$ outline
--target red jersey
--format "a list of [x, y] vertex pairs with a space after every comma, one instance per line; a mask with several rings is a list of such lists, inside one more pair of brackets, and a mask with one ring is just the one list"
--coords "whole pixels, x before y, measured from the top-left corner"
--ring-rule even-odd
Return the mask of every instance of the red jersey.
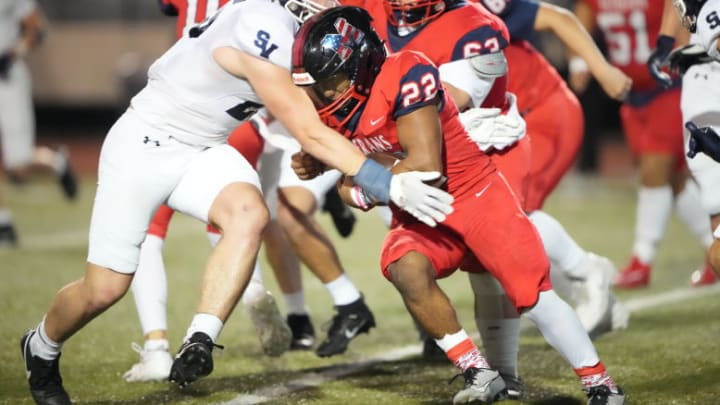
[[[437, 66], [450, 62], [505, 49], [509, 43], [509, 34], [507, 28], [500, 18], [491, 13], [480, 5], [461, 3], [456, 7], [446, 11], [416, 31], [404, 36], [399, 36], [393, 26], [389, 25], [382, 0], [341, 0], [342, 4], [365, 8], [373, 18], [373, 26], [390, 51], [408, 50], [422, 52]], [[496, 79], [493, 87], [483, 103], [483, 107], [503, 107], [505, 103], [506, 81], [504, 77]]]
[[527, 41], [512, 41], [505, 52], [509, 67], [507, 90], [517, 95], [517, 102], [520, 113], [524, 115], [530, 110], [541, 104], [560, 86], [565, 86], [564, 81], [551, 64]]
[[396, 119], [425, 106], [436, 103], [438, 97], [442, 97], [442, 103], [438, 106], [443, 132], [443, 157], [444, 173], [448, 178], [448, 191], [453, 193], [465, 183], [458, 178], [474, 177], [476, 181], [479, 173], [493, 170], [489, 157], [482, 153], [467, 134], [458, 116], [458, 109], [448, 94], [443, 91], [437, 68], [421, 53], [410, 51], [403, 51], [389, 56], [378, 74], [357, 125], [351, 131], [350, 139], [363, 153], [386, 152], [400, 157], [405, 154], [398, 141]]
[[663, 8], [663, 2], [658, 0], [582, 0], [592, 8], [598, 28], [602, 31], [607, 44], [610, 62], [633, 79], [633, 91], [645, 91], [654, 89], [659, 87], [649, 73], [646, 63], [656, 42], [662, 20]]
[[176, 32], [176, 36], [179, 38], [183, 36], [187, 29], [196, 23], [201, 22], [213, 14], [222, 6], [230, 0], [160, 0], [163, 12], [170, 15], [177, 15]]

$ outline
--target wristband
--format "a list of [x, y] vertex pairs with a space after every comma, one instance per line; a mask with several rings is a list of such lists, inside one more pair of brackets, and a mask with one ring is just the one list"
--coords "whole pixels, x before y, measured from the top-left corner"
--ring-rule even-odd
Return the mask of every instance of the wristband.
[[675, 38], [667, 35], [659, 35], [657, 39], [656, 44], [657, 49], [662, 50], [664, 54], [668, 54], [673, 49], [675, 42]]
[[353, 177], [353, 181], [358, 185], [372, 198], [383, 203], [389, 203], [390, 199], [390, 189], [392, 173], [386, 169], [379, 163], [371, 159], [366, 159], [355, 176]]
[[568, 67], [570, 73], [575, 73], [586, 72], [590, 70], [586, 62], [582, 57], [574, 56], [569, 60]]

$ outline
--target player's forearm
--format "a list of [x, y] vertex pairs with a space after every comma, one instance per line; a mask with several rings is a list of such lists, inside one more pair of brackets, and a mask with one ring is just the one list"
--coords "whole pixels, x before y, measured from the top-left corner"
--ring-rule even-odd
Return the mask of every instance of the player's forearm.
[[547, 30], [551, 31], [565, 44], [572, 55], [580, 57], [586, 62], [591, 73], [597, 75], [608, 63], [590, 35], [585, 27], [576, 16], [569, 11], [560, 7], [545, 3], [541, 3], [536, 19], [535, 26], [536, 30]]

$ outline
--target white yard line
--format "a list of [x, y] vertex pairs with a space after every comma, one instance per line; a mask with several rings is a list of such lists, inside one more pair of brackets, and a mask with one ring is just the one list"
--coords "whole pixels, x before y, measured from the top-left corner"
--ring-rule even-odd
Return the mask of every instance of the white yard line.
[[[314, 387], [352, 374], [379, 363], [398, 360], [417, 354], [421, 351], [421, 344], [414, 344], [384, 352], [371, 358], [353, 363], [340, 364], [318, 372], [309, 372], [303, 373], [297, 378], [283, 384], [276, 384], [263, 387], [246, 394], [241, 394], [230, 400], [217, 405], [248, 405], [264, 403], [294, 392]], [[646, 297], [632, 299], [623, 302], [631, 312], [641, 311], [656, 306], [684, 301], [693, 298], [720, 293], [720, 283], [715, 285], [701, 288], [683, 288], [656, 294]]]

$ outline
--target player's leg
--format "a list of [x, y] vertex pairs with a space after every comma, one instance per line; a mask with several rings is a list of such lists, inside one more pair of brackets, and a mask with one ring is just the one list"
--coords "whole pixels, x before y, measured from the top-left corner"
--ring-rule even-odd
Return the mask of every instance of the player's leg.
[[644, 106], [634, 107], [627, 103], [622, 106], [620, 112], [626, 139], [638, 162], [639, 180], [638, 197], [636, 209], [635, 231], [631, 262], [615, 277], [614, 284], [620, 288], [634, 288], [647, 286], [650, 280], [652, 265], [657, 253], [658, 246], [663, 236], [673, 208], [673, 190], [671, 184], [671, 179], [682, 151], [681, 136], [682, 122], [679, 110], [679, 89], [674, 89], [661, 94]]
[[332, 297], [337, 313], [334, 317], [326, 339], [317, 347], [316, 352], [319, 356], [324, 357], [343, 353], [350, 341], [360, 333], [369, 331], [375, 325], [374, 316], [365, 303], [361, 294], [344, 270], [336, 251], [331, 241], [314, 217], [317, 206], [317, 197], [305, 187], [284, 187], [279, 194], [278, 219], [299, 258], [325, 286]]
[[168, 164], [163, 157], [170, 155], [181, 159], [181, 153], [192, 154], [196, 152], [164, 144], [152, 149], [143, 146], [140, 135], [151, 130], [131, 114], [125, 113], [107, 134], [100, 156], [98, 184], [91, 220], [87, 264], [84, 277], [67, 285], [58, 292], [44, 318], [37, 328], [28, 332], [21, 341], [31, 392], [37, 403], [70, 404], [69, 398], [63, 387], [59, 371], [59, 360], [61, 345], [76, 332], [122, 297], [128, 289], [137, 266], [140, 246], [153, 213], [166, 197], [175, 181], [174, 172], [181, 172], [186, 161], [175, 159], [176, 165]]
[[275, 220], [271, 220], [265, 231], [264, 242], [266, 257], [272, 268], [279, 288], [283, 295], [287, 316], [286, 321], [292, 332], [291, 350], [308, 350], [314, 348], [315, 338], [315, 331], [305, 301], [300, 270], [300, 261], [289, 242], [280, 224]]
[[3, 192], [3, 184], [0, 184], [0, 247], [5, 246], [10, 246], [14, 247], [17, 246], [18, 240], [17, 234], [13, 222], [12, 214], [9, 208], [5, 204], [5, 200]]
[[268, 221], [269, 214], [262, 195], [257, 174], [250, 165], [236, 150], [229, 146], [220, 146], [203, 151], [187, 168], [182, 178], [168, 199], [168, 205], [178, 211], [212, 224], [222, 231], [222, 236], [210, 255], [205, 266], [197, 309], [171, 370], [170, 379], [179, 385], [184, 386], [210, 373], [213, 368], [212, 351], [222, 328], [249, 283], [264, 229]]
[[491, 402], [504, 396], [506, 386], [498, 371], [493, 369], [481, 352], [459, 323], [456, 312], [449, 299], [436, 282], [436, 278], [448, 276], [458, 267], [465, 252], [465, 247], [455, 235], [437, 228], [429, 228], [416, 223], [402, 225], [392, 229], [385, 239], [381, 253], [381, 264], [385, 277], [391, 281], [400, 294], [407, 309], [415, 321], [441, 349], [449, 360], [461, 371], [465, 381], [465, 387], [454, 396], [453, 403], [462, 403], [476, 401]]
[[[258, 260], [256, 260], [250, 280], [242, 296], [241, 300], [248, 314], [258, 336], [263, 351], [266, 355], [274, 357], [282, 355], [291, 347], [291, 331], [282, 315], [274, 298], [264, 285], [261, 268]], [[211, 246], [215, 247], [222, 236], [219, 230], [208, 224], [207, 233]]]
[[155, 213], [148, 229], [146, 238], [141, 246], [138, 267], [131, 288], [144, 337], [144, 343], [142, 347], [133, 342], [132, 347], [140, 356], [140, 360], [132, 366], [122, 377], [128, 382], [151, 381], [167, 380], [173, 360], [169, 350], [169, 345], [167, 329], [167, 285], [165, 267], [163, 257], [163, 249], [169, 223], [175, 211], [163, 204]]
[[11, 68], [8, 79], [0, 81], [0, 100], [7, 100], [0, 103], [0, 133], [3, 133], [3, 156], [7, 172], [11, 180], [24, 182], [33, 171], [49, 171], [55, 174], [66, 197], [72, 199], [76, 197], [77, 191], [77, 184], [75, 175], [70, 166], [67, 152], [65, 148], [53, 149], [43, 146], [35, 147], [35, 122], [30, 73], [24, 61], [16, 61]]
[[[549, 344], [557, 350], [574, 369], [589, 396], [600, 390], [609, 390], [607, 394], [619, 399], [624, 395], [608, 375], [598, 356], [588, 335], [573, 309], [554, 293], [549, 276], [549, 262], [538, 234], [531, 222], [513, 202], [515, 198], [500, 174], [493, 174], [475, 187], [485, 190], [482, 199], [466, 197], [464, 202], [456, 197], [455, 204], [454, 222], [446, 224], [464, 235], [465, 242], [478, 260], [495, 276], [518, 312], [524, 312], [534, 322]], [[468, 213], [487, 212], [493, 214], [482, 216], [463, 214]]]

